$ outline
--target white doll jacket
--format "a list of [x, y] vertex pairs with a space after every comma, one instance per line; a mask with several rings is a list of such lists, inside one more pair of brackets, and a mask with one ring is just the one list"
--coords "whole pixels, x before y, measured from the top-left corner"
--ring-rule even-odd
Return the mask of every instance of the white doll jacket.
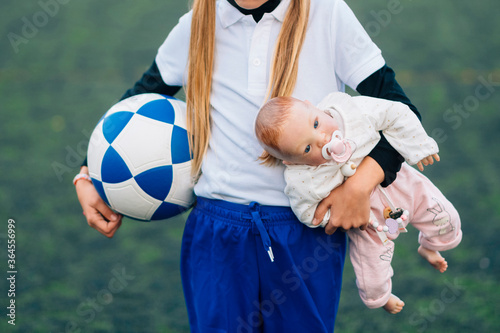
[[[424, 158], [438, 152], [438, 145], [432, 138], [428, 136], [416, 115], [403, 103], [363, 96], [353, 96], [340, 92], [335, 92], [330, 94], [316, 106], [332, 115], [337, 114], [343, 119], [336, 119], [343, 131], [344, 137], [355, 142], [356, 148], [351, 157], [346, 163], [352, 162], [358, 165], [371, 151], [376, 145], [380, 139], [379, 131], [382, 131], [389, 143], [404, 157], [406, 162], [411, 165], [415, 164]], [[328, 196], [333, 189], [342, 184], [345, 178], [339, 169], [345, 164], [331, 161], [319, 166], [297, 165], [287, 165], [284, 173], [286, 182], [285, 193], [289, 198], [291, 207], [299, 220], [310, 227], [317, 227], [311, 224], [317, 206], [321, 200]], [[325, 226], [329, 219], [330, 213], [328, 210], [320, 226]]]

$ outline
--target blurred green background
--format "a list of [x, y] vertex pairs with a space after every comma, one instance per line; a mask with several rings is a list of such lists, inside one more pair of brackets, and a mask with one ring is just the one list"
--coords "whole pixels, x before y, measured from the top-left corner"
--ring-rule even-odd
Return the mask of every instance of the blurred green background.
[[[0, 332], [189, 332], [179, 273], [180, 242], [185, 216], [164, 222], [147, 223], [125, 220], [117, 235], [111, 241], [87, 226], [71, 182], [84, 156], [89, 136], [99, 118], [150, 65], [158, 47], [182, 14], [188, 10], [188, 1], [95, 1], [44, 0], [30, 1], [1, 0], [0, 9], [0, 247], [1, 251]], [[425, 127], [440, 145], [442, 162], [424, 171], [457, 207], [462, 217], [464, 240], [457, 249], [444, 253], [450, 266], [446, 274], [439, 274], [417, 255], [417, 233], [414, 229], [398, 238], [394, 262], [394, 292], [406, 302], [403, 313], [390, 315], [381, 310], [367, 310], [359, 299], [350, 263], [346, 264], [342, 297], [336, 328], [340, 332], [498, 332], [500, 328], [500, 252], [498, 246], [500, 210], [499, 140], [500, 136], [500, 22], [497, 16], [500, 6], [497, 0], [470, 1], [346, 0], [381, 50], [388, 64], [395, 69], [399, 82], [422, 114]], [[8, 324], [7, 244], [9, 219], [16, 220], [16, 326]]]

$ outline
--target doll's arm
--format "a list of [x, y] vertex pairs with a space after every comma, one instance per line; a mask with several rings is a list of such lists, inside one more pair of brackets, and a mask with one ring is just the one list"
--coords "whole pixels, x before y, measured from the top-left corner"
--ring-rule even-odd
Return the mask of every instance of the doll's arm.
[[381, 99], [360, 96], [355, 98], [356, 102], [377, 131], [382, 131], [387, 140], [405, 159], [409, 164], [414, 165], [432, 155], [437, 154], [439, 150], [436, 142], [432, 138], [428, 136], [416, 115], [404, 104]]

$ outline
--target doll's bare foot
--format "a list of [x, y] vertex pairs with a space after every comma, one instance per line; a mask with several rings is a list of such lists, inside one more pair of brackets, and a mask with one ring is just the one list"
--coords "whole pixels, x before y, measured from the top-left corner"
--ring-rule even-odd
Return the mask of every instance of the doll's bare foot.
[[392, 294], [391, 295], [388, 301], [383, 307], [386, 311], [392, 314], [396, 314], [400, 312], [403, 308], [405, 304], [405, 303], [396, 296]]
[[442, 273], [446, 271], [448, 265], [445, 259], [441, 256], [439, 252], [427, 249], [421, 246], [418, 249], [418, 253], [425, 259], [436, 269]]

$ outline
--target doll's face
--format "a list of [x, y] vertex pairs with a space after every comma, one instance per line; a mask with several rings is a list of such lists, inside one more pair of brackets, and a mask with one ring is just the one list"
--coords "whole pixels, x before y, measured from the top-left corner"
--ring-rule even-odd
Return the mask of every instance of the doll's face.
[[280, 149], [283, 155], [284, 164], [305, 164], [315, 166], [328, 162], [322, 155], [322, 149], [324, 145], [331, 141], [333, 132], [338, 129], [338, 125], [334, 119], [328, 114], [317, 108], [308, 101], [297, 101], [291, 109], [290, 114], [283, 131], [278, 141]]

